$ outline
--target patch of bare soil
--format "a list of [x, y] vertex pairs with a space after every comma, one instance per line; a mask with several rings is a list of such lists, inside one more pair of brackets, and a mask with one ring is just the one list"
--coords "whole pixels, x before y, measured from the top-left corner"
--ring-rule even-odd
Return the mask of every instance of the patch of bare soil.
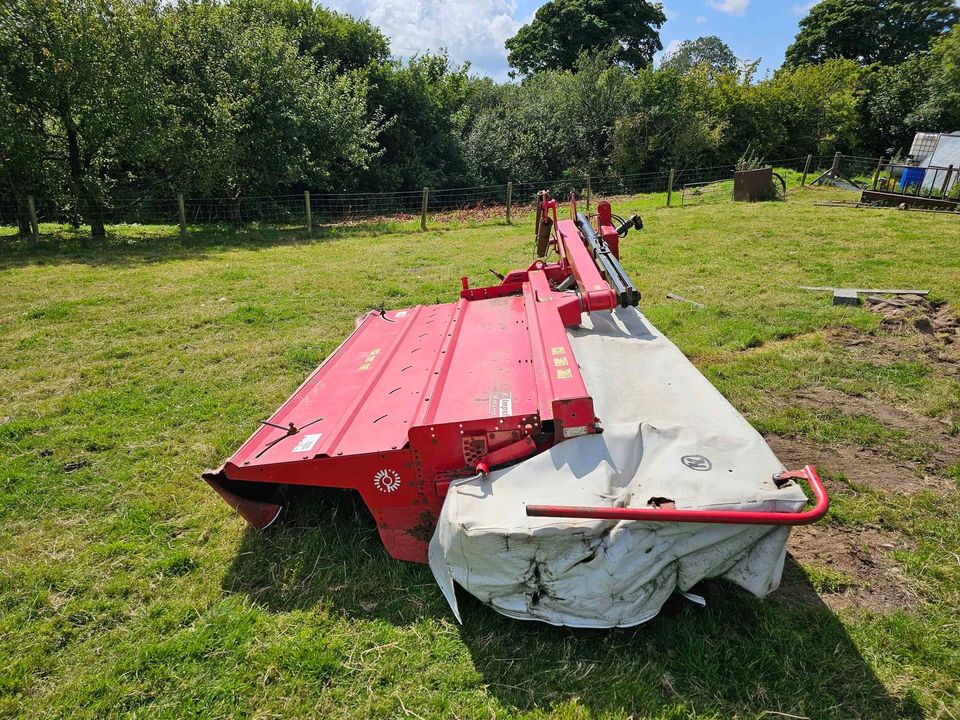
[[873, 418], [885, 426], [909, 432], [914, 437], [937, 448], [932, 459], [932, 465], [936, 468], [944, 468], [960, 463], [960, 436], [950, 434], [950, 423], [932, 418], [921, 416], [900, 408], [894, 407], [875, 398], [859, 397], [824, 388], [808, 388], [796, 393], [792, 399], [799, 405], [814, 409], [828, 407], [835, 408], [848, 416], [863, 415]]
[[945, 375], [960, 378], [960, 343], [945, 344], [918, 333], [907, 335], [874, 335], [846, 330], [829, 332], [825, 335], [828, 340], [843, 345], [853, 356], [882, 365], [887, 365], [894, 362], [926, 362]]
[[799, 468], [808, 464], [814, 466], [821, 472], [841, 473], [854, 485], [864, 486], [884, 492], [910, 494], [923, 490], [947, 492], [953, 488], [951, 482], [920, 470], [916, 466], [890, 458], [875, 450], [849, 445], [838, 444], [827, 446], [814, 443], [802, 438], [786, 438], [769, 434], [765, 439], [778, 458], [789, 468]]
[[845, 330], [827, 332], [827, 339], [842, 345], [855, 355], [879, 364], [920, 361], [930, 364], [946, 375], [960, 378], [960, 319], [952, 307], [942, 303], [933, 303], [916, 295], [889, 299], [867, 298], [867, 309], [882, 315], [881, 326], [888, 334], [875, 335]]
[[[910, 591], [903, 568], [890, 556], [895, 549], [910, 550], [915, 546], [903, 536], [885, 532], [875, 528], [844, 528], [816, 525], [795, 528], [791, 534], [788, 549], [793, 558], [809, 568], [815, 584], [820, 583], [819, 594], [822, 601], [834, 610], [851, 607], [878, 612], [889, 612], [896, 609], [908, 609], [916, 604], [917, 596]], [[794, 583], [785, 582], [778, 594], [791, 600], [801, 589], [793, 587]], [[818, 569], [822, 577], [816, 578]]]
[[908, 295], [889, 297], [868, 297], [866, 302], [868, 309], [881, 315], [883, 327], [897, 334], [917, 333], [928, 338], [948, 344], [952, 344], [960, 339], [960, 320], [952, 307], [945, 303], [934, 303], [921, 296]]

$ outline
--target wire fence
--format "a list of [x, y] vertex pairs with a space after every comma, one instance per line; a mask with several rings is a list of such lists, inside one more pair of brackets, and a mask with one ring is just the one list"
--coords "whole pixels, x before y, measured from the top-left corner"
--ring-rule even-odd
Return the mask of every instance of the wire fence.
[[[567, 197], [571, 193], [594, 200], [624, 196], [650, 195], [652, 203], [658, 194], [666, 195], [665, 204], [687, 205], [732, 200], [734, 164], [630, 174], [568, 177], [550, 180], [522, 181], [494, 185], [372, 193], [305, 193], [269, 196], [217, 197], [173, 197], [113, 198], [102, 204], [102, 220], [105, 225], [155, 225], [180, 227], [183, 235], [192, 227], [227, 224], [258, 224], [311, 230], [322, 226], [370, 222], [410, 222], [425, 227], [429, 221], [505, 219], [532, 207], [537, 192], [547, 190], [557, 197]], [[795, 186], [824, 180], [851, 189], [895, 186], [908, 175], [915, 180], [902, 186], [909, 191], [929, 187], [932, 192], [960, 190], [956, 172], [938, 169], [925, 174], [926, 182], [916, 180], [916, 172], [905, 164], [873, 158], [837, 154], [768, 160], [765, 164], [796, 174], [790, 178]], [[42, 224], [81, 225], [84, 218], [76, 201], [0, 196], [0, 226], [28, 235]]]

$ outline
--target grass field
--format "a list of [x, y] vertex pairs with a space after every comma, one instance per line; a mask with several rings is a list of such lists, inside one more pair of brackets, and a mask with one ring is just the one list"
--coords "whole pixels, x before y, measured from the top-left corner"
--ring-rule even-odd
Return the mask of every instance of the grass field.
[[[321, 493], [294, 508], [284, 526], [253, 534], [198, 476], [228, 455], [352, 329], [354, 317], [372, 306], [400, 307], [454, 299], [463, 273], [475, 284], [492, 281], [488, 272], [527, 265], [532, 244], [527, 223], [438, 226], [422, 234], [398, 226], [344, 228], [310, 240], [296, 230], [199, 230], [181, 244], [171, 228], [125, 228], [100, 244], [52, 227], [39, 247], [0, 237], [0, 715], [12, 717], [273, 718], [741, 717], [880, 718], [960, 716], [960, 340], [895, 331], [866, 309], [832, 307], [828, 295], [799, 292], [797, 284], [929, 288], [933, 300], [960, 307], [960, 224], [948, 215], [817, 207], [811, 202], [830, 193], [805, 190], [784, 203], [646, 209], [644, 233], [630, 235], [623, 261], [643, 291], [645, 312], [765, 435], [787, 465], [816, 461], [835, 502], [825, 523], [793, 534], [783, 588], [762, 602], [723, 582], [703, 583], [706, 610], [678, 600], [645, 627], [613, 632], [574, 631], [509, 620], [468, 599], [462, 603], [466, 625], [456, 625], [427, 568], [389, 560], [363, 508], [352, 497]], [[666, 300], [669, 291], [703, 302], [706, 309]], [[653, 203], [625, 201], [620, 211]]]

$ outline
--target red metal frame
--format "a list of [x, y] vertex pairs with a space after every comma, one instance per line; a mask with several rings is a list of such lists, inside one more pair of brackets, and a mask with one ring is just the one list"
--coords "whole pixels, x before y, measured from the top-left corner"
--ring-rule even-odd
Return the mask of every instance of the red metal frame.
[[829, 498], [816, 470], [811, 466], [806, 466], [803, 470], [786, 472], [776, 476], [778, 481], [805, 479], [814, 493], [815, 505], [811, 509], [794, 513], [726, 510], [682, 510], [675, 509], [534, 505], [527, 506], [526, 515], [533, 517], [583, 518], [589, 519], [692, 523], [783, 526], [792, 526], [810, 524], [823, 518], [829, 507]]
[[[553, 215], [549, 247], [556, 260], [539, 259], [525, 269], [509, 272], [498, 285], [471, 289], [465, 277], [457, 302], [367, 314], [357, 319], [356, 329], [295, 392], [219, 469], [204, 473], [203, 478], [254, 527], [265, 527], [276, 519], [282, 507], [282, 486], [321, 486], [357, 490], [370, 510], [389, 554], [398, 559], [426, 562], [428, 544], [450, 483], [534, 455], [568, 439], [602, 431], [565, 328], [580, 325], [583, 312], [608, 311], [622, 301], [604, 275], [613, 267], [609, 256], [618, 257], [619, 240], [608, 203], [599, 203], [594, 240], [587, 236], [572, 205], [571, 220], [558, 220], [556, 201], [540, 197], [543, 216]], [[655, 519], [668, 519], [661, 510]]]

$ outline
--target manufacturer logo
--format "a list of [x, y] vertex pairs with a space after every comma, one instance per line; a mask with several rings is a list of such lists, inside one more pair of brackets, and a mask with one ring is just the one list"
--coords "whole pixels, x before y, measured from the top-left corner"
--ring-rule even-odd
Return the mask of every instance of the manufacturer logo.
[[708, 471], [712, 469], [712, 462], [707, 458], [701, 455], [688, 455], [681, 458], [681, 462], [687, 467], [695, 471]]
[[390, 493], [395, 491], [400, 488], [401, 480], [400, 475], [394, 470], [385, 468], [380, 470], [374, 475], [373, 482], [376, 488], [382, 492]]

